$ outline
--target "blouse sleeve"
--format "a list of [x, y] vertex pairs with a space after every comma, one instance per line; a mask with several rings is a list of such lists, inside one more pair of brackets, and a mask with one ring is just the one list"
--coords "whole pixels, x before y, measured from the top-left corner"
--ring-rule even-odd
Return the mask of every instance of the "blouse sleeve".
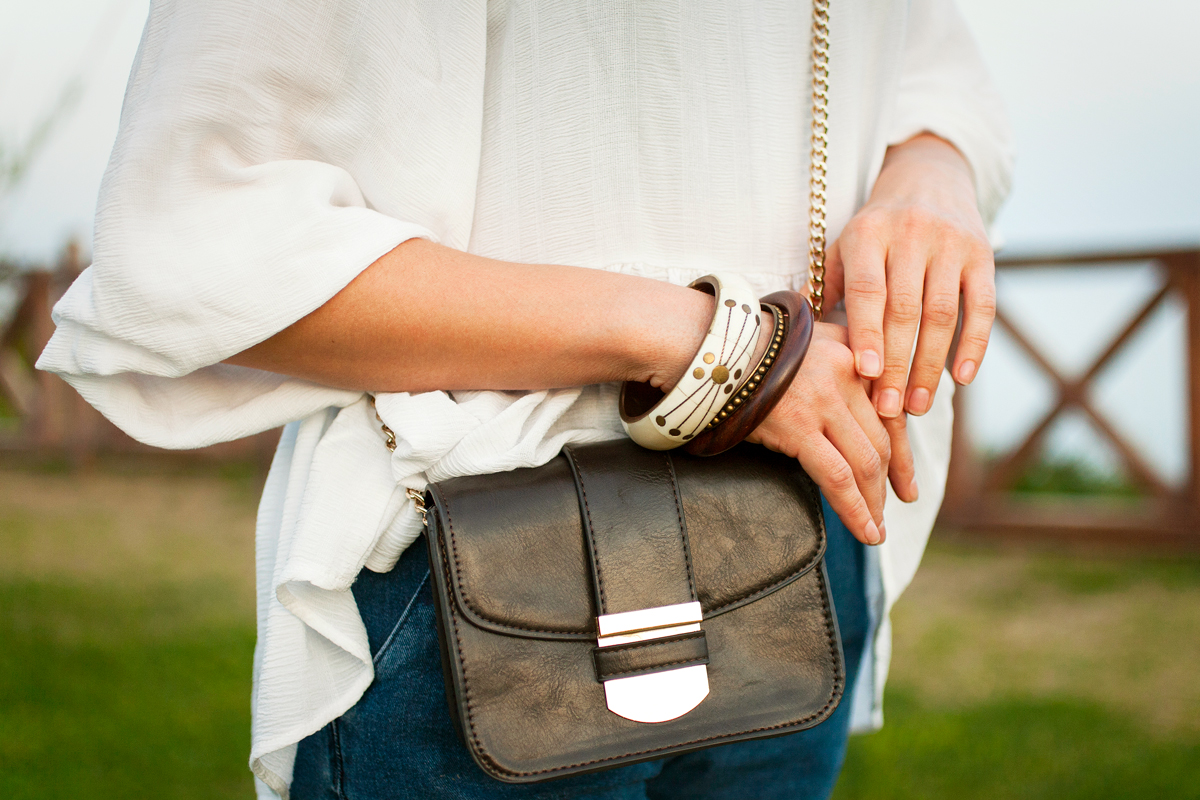
[[97, 211], [93, 261], [54, 309], [57, 329], [37, 365], [59, 374], [117, 425], [141, 441], [164, 447], [196, 447], [269, 429], [332, 405], [344, 406], [361, 396], [270, 373], [221, 364], [223, 360], [269, 337], [322, 305], [379, 257], [409, 238], [422, 237], [465, 249], [473, 211], [481, 129], [486, 7], [478, 2], [431, 3], [420, 0], [154, 0], [130, 79], [116, 141], [103, 182]]
[[953, 143], [967, 160], [973, 170], [979, 207], [985, 221], [991, 223], [1010, 190], [1013, 164], [1012, 137], [1002, 100], [990, 79], [977, 47], [963, 18], [952, 0], [911, 0], [902, 70], [899, 81], [896, 110], [888, 136], [888, 144], [896, 144], [927, 130]]

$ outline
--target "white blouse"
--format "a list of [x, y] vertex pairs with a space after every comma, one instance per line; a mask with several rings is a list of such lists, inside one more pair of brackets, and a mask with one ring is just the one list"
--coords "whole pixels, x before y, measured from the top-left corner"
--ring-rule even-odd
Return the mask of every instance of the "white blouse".
[[[367, 637], [349, 587], [362, 567], [385, 572], [419, 533], [419, 519], [403, 491], [433, 480], [545, 464], [566, 443], [621, 437], [612, 385], [524, 393], [381, 394], [377, 407], [400, 444], [389, 454], [364, 395], [219, 362], [274, 334], [321, 305], [377, 258], [413, 236], [510, 261], [571, 264], [685, 282], [715, 269], [742, 272], [761, 293], [805, 284], [810, 7], [804, 2], [733, 0], [612, 2], [500, 0], [156, 0], [132, 73], [97, 213], [94, 261], [55, 308], [56, 332], [40, 360], [134, 438], [166, 448], [198, 447], [286, 424], [259, 510], [257, 526], [258, 642], [255, 655], [251, 765], [262, 797], [286, 796], [297, 742], [351, 707], [374, 678]], [[887, 146], [929, 129], [956, 144], [974, 169], [980, 207], [989, 219], [1007, 193], [1012, 158], [1002, 108], [952, 0], [832, 0], [830, 204], [831, 238], [867, 198]], [[945, 376], [932, 411], [909, 422], [922, 499], [908, 506], [888, 496], [886, 544], [869, 552], [876, 634], [854, 697], [856, 727], [877, 726], [890, 649], [887, 611], [914, 574], [940, 503], [948, 464], [952, 387]]]

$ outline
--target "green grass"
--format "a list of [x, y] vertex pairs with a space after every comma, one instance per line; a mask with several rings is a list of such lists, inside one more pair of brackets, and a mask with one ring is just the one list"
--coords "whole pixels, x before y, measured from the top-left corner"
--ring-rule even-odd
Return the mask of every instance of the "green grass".
[[12, 582], [0, 587], [0, 752], [0, 798], [116, 798], [153, 796], [180, 798], [249, 797], [251, 788], [246, 766], [249, 743], [249, 677], [254, 643], [253, 621], [243, 613], [229, 614], [221, 598], [229, 589], [216, 583], [181, 586], [87, 588], [31, 582]]
[[1013, 490], [1020, 493], [1066, 495], [1094, 495], [1128, 497], [1136, 497], [1142, 493], [1124, 477], [1099, 470], [1086, 462], [1071, 460], [1040, 460], [1029, 466], [1021, 475], [1013, 486]]
[[[253, 530], [257, 477], [249, 468], [167, 470], [111, 465], [84, 476], [50, 468], [0, 469], [0, 800], [55, 798], [250, 798], [254, 794], [248, 769], [250, 673], [254, 641]], [[895, 652], [885, 705], [886, 726], [878, 733], [853, 739], [836, 800], [899, 800], [1200, 798], [1200, 559], [1119, 553], [1052, 553], [935, 543], [917, 577], [895, 610]]]
[[1200, 739], [1159, 739], [1124, 715], [1107, 710], [1103, 706], [1071, 700], [1012, 699], [982, 703], [958, 711], [936, 710], [925, 707], [902, 688], [891, 688], [886, 706], [888, 723], [880, 733], [853, 739], [834, 800], [921, 800], [936, 798], [970, 798], [974, 800], [1064, 800], [1200, 798]]
[[1193, 556], [1169, 557], [1110, 552], [1041, 553], [934, 543], [915, 581], [895, 609], [895, 654], [885, 702], [885, 726], [879, 733], [853, 738], [836, 800], [924, 798], [1095, 800], [1138, 798], [1200, 798], [1200, 560]]
[[254, 790], [248, 769], [251, 671], [255, 638], [252, 576], [254, 479], [246, 470], [120, 470], [77, 476], [41, 465], [37, 469], [0, 470], [0, 799], [40, 798], [251, 798]]

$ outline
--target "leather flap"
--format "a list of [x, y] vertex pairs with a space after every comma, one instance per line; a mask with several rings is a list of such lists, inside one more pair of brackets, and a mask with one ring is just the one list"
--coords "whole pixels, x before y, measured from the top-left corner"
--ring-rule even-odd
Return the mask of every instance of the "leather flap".
[[[585, 639], [597, 636], [591, 569], [577, 487], [566, 457], [562, 454], [543, 467], [447, 480], [429, 487], [436, 511], [430, 516], [430, 534], [436, 536], [458, 607], [476, 626], [530, 638]], [[794, 460], [755, 445], [745, 444], [711, 460], [671, 451], [690, 546], [697, 596], [706, 620], [770, 593], [806, 574], [822, 557], [826, 540], [817, 488]], [[594, 459], [633, 459], [642, 449], [627, 439], [581, 447]], [[649, 564], [639, 579], [652, 582], [658, 578]], [[639, 569], [635, 563], [622, 569]]]

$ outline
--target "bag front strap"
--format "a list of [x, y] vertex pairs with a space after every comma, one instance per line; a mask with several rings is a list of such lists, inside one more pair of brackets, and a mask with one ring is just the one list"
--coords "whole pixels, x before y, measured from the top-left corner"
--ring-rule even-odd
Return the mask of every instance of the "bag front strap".
[[629, 447], [627, 441], [615, 441], [611, 447], [593, 445], [583, 449], [563, 448], [575, 477], [599, 616], [695, 602], [697, 598], [684, 518], [672, 461], [667, 453]]
[[710, 663], [706, 636], [703, 630], [667, 638], [597, 649], [593, 653], [598, 681], [602, 682], [635, 675], [655, 673]]

